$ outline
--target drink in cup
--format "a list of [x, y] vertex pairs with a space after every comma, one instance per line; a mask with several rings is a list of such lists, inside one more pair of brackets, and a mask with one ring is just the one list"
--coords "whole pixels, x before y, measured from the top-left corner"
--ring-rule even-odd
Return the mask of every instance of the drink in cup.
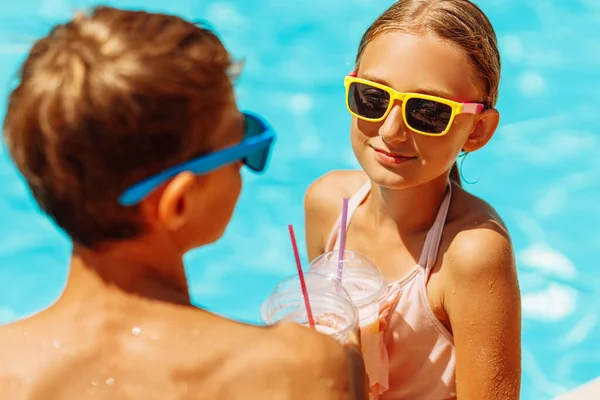
[[[358, 324], [358, 313], [351, 301], [350, 296], [346, 291], [336, 280], [324, 275], [309, 272], [304, 274], [309, 300], [315, 325], [315, 329], [334, 338], [344, 345], [360, 347], [360, 336]], [[308, 316], [300, 283], [298, 276], [290, 276], [277, 285], [269, 297], [263, 304], [261, 308], [261, 315], [263, 320], [268, 326], [281, 321], [290, 321], [308, 326]]]
[[[379, 321], [380, 301], [384, 299], [388, 291], [387, 281], [380, 274], [376, 266], [366, 256], [345, 249], [343, 253], [341, 275], [341, 284], [348, 294], [358, 311], [361, 342], [361, 347], [371, 387], [378, 383], [387, 386], [387, 377], [380, 364], [381, 360], [380, 346], [382, 345], [380, 336]], [[322, 274], [330, 279], [338, 280], [339, 266], [339, 251], [335, 250], [321, 255], [313, 260], [310, 265], [310, 272]]]

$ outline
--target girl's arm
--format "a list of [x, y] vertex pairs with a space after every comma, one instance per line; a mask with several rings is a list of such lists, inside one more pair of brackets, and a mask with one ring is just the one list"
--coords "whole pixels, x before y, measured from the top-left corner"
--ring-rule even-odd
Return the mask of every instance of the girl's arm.
[[476, 400], [495, 399], [510, 400], [519, 398], [521, 373], [521, 304], [514, 257], [512, 247], [507, 233], [493, 222], [486, 222], [478, 229], [461, 232], [455, 239], [445, 258], [448, 262], [450, 275], [449, 284], [444, 291], [444, 307], [450, 320], [456, 348], [456, 369], [457, 397], [461, 400]]
[[324, 225], [322, 216], [323, 212], [323, 206], [325, 187], [321, 184], [321, 180], [317, 180], [309, 187], [305, 195], [304, 203], [305, 219], [305, 234], [308, 258], [309, 262], [319, 255], [324, 253], [325, 242], [324, 233]]
[[354, 187], [358, 177], [364, 179], [361, 173], [357, 173], [353, 171], [332, 171], [319, 178], [309, 186], [306, 192], [304, 201], [305, 219], [306, 243], [309, 261], [324, 253], [327, 240], [332, 229], [341, 210], [343, 196], [347, 195], [346, 186]]
[[307, 252], [309, 262], [318, 256], [324, 253], [328, 233], [333, 227], [335, 220], [332, 223], [332, 216], [336, 213], [332, 209], [333, 199], [339, 196], [336, 190], [335, 182], [339, 179], [333, 171], [321, 177], [311, 184], [306, 192], [304, 200], [305, 222], [305, 229]]

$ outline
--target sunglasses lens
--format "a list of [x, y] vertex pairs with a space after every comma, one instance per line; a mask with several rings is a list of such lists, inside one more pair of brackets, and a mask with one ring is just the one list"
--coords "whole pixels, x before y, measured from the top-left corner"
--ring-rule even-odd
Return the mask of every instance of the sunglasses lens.
[[[254, 171], [258, 172], [262, 172], [265, 168], [270, 151], [271, 146], [265, 146], [247, 155], [243, 160], [245, 165]], [[267, 130], [267, 128], [263, 122], [254, 116], [246, 114], [245, 117], [246, 126], [245, 139], [257, 136], [261, 134]]]
[[351, 111], [357, 115], [366, 119], [379, 119], [384, 115], [388, 108], [390, 100], [390, 95], [386, 91], [366, 84], [354, 82], [350, 84], [348, 92], [348, 104]]
[[411, 98], [406, 103], [405, 107], [407, 124], [413, 129], [419, 131], [431, 134], [442, 134], [446, 129], [451, 119], [452, 113], [452, 108], [448, 105], [441, 103], [435, 101], [415, 98]]

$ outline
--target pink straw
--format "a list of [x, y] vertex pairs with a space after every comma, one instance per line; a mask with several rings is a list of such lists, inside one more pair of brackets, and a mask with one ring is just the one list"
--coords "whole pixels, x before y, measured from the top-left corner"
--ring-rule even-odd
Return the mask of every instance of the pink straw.
[[313, 318], [312, 310], [310, 304], [306, 285], [302, 268], [300, 258], [296, 241], [294, 233], [293, 227], [290, 223], [288, 226], [291, 239], [296, 261], [297, 268], [306, 309], [309, 325], [312, 329], [316, 326]]
[[341, 285], [342, 279], [342, 273], [344, 261], [344, 256], [346, 236], [347, 221], [348, 205], [348, 198], [344, 196], [343, 203], [342, 212], [340, 226], [340, 234], [339, 241], [340, 245], [339, 247], [338, 264], [338, 268], [337, 275], [338, 281]]

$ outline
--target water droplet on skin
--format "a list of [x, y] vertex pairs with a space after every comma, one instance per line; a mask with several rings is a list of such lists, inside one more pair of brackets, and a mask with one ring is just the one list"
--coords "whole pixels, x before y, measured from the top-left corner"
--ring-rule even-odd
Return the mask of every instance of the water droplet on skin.
[[61, 347], [62, 343], [58, 340], [53, 340], [52, 345], [54, 348], [58, 348], [57, 349]]
[[106, 384], [110, 386], [111, 385], [115, 383], [115, 378], [109, 377], [111, 378], [107, 378], [106, 380]]
[[141, 330], [141, 328], [139, 327], [133, 327], [132, 330], [132, 334], [137, 336], [138, 335], [140, 334]]
[[90, 381], [91, 385], [93, 386], [97, 386], [98, 384], [98, 382], [96, 381]]

